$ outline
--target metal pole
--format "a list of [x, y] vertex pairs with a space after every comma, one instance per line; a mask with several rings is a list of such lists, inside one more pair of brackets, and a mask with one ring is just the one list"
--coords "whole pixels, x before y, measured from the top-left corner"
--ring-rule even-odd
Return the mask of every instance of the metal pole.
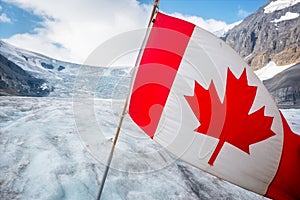
[[[119, 135], [123, 121], [123, 120], [125, 116], [128, 104], [129, 97], [130, 91], [125, 101], [124, 107], [122, 112], [118, 126], [116, 133], [111, 149], [107, 163], [103, 176], [100, 188], [97, 196], [97, 200], [100, 200], [104, 187], [105, 182], [107, 177], [110, 166], [115, 148]], [[156, 9], [158, 8], [159, 0], [155, 0], [153, 8], [148, 25], [148, 29], [150, 26], [152, 21], [155, 14]], [[140, 59], [142, 51], [142, 49], [140, 49], [135, 66], [135, 68], [136, 68]], [[145, 42], [144, 40], [143, 47]]]
[[103, 190], [107, 175], [109, 170], [113, 155], [116, 144], [121, 128], [124, 117], [125, 116], [128, 102], [128, 98], [127, 96], [125, 103], [120, 119], [117, 130], [113, 143], [111, 149], [107, 163], [102, 180], [100, 188], [98, 193], [97, 200], [100, 200], [101, 196]]
[[149, 28], [153, 19], [155, 12], [158, 7], [159, 3], [159, 0], [155, 0], [152, 12], [150, 18], [148, 25], [148, 29]]

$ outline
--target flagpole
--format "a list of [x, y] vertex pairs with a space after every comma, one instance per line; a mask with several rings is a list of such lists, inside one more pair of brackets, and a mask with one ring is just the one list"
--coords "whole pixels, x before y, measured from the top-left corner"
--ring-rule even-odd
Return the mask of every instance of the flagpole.
[[152, 21], [155, 14], [155, 12], [157, 9], [159, 4], [159, 0], [155, 0], [154, 3], [154, 4], [150, 18], [148, 25], [148, 29], [150, 26]]
[[[107, 161], [107, 163], [103, 176], [99, 191], [97, 196], [97, 200], [100, 200], [103, 190], [104, 186], [108, 173], [111, 163], [113, 156], [113, 155], [115, 148], [119, 135], [123, 121], [123, 120], [125, 116], [128, 105], [130, 90], [126, 98], [121, 116], [119, 122], [117, 130], [115, 136], [110, 152], [109, 157]], [[158, 7], [159, 3], [160, 0], [155, 0], [154, 4], [150, 18], [148, 25], [148, 29], [149, 28], [151, 24], [156, 11]], [[140, 60], [143, 49], [143, 48], [141, 48], [138, 55], [134, 68], [137, 68], [138, 65]], [[145, 44], [146, 34], [142, 47], [144, 47]], [[134, 79], [131, 79], [131, 85], [133, 80]], [[131, 88], [132, 87], [128, 88], [131, 89]], [[135, 71], [134, 69], [133, 72]]]

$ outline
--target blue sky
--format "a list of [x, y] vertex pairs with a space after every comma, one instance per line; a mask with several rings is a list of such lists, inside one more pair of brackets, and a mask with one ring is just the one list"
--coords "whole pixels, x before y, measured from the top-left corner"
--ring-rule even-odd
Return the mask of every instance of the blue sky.
[[[213, 19], [225, 21], [227, 23], [232, 23], [238, 21], [242, 19], [246, 16], [256, 11], [260, 7], [266, 4], [269, 0], [160, 0], [160, 9], [168, 13], [178, 12], [187, 15], [195, 15], [201, 17], [205, 19]], [[151, 3], [153, 0], [139, 0], [142, 2], [147, 3]]]
[[10, 18], [9, 22], [4, 23], [4, 22], [0, 23], [0, 38], [6, 38], [15, 34], [20, 33], [24, 33], [28, 32], [31, 33], [34, 28], [41, 27], [41, 25], [39, 24], [42, 20], [43, 19], [38, 16], [34, 15], [33, 13], [20, 8], [11, 4], [6, 3], [1, 0], [0, 1], [0, 5], [1, 7], [0, 14], [2, 13], [6, 15], [9, 20]]
[[[80, 62], [100, 43], [106, 40], [113, 35], [126, 31], [142, 28], [146, 26], [152, 6], [152, 0], [75, 0], [0, 0], [0, 39], [22, 48], [24, 48], [51, 56], [55, 58]], [[214, 32], [242, 19], [249, 15], [268, 2], [268, 0], [160, 0], [160, 9], [164, 12], [193, 22], [209, 31]]]

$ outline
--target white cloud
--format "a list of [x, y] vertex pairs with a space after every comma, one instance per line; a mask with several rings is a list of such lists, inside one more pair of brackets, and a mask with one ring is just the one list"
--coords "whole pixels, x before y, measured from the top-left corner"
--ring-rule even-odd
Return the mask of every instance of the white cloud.
[[[22, 48], [41, 53], [54, 58], [62, 60], [83, 63], [90, 53], [103, 42], [115, 35], [123, 32], [142, 28], [146, 28], [152, 7], [141, 4], [136, 0], [41, 0], [4, 0], [5, 2], [13, 4], [32, 12], [36, 15], [41, 16], [44, 22], [41, 22], [42, 28], [37, 28], [30, 33], [18, 34], [6, 39], [5, 41]], [[228, 26], [225, 22], [219, 21], [213, 19], [205, 20], [199, 17], [191, 16], [185, 16], [176, 12], [173, 16], [179, 17], [188, 20], [205, 29], [212, 32], [216, 32], [225, 28]]]
[[237, 15], [242, 18], [244, 18], [251, 14], [252, 13], [240, 8], [238, 11]]
[[2, 6], [0, 4], [0, 12], [2, 10]]
[[11, 23], [11, 19], [4, 13], [3, 12], [0, 16], [0, 22], [7, 23]]
[[8, 3], [13, 3], [22, 8], [30, 11], [44, 19], [41, 23], [42, 28], [36, 28], [32, 34], [27, 33], [15, 35], [4, 40], [19, 47], [42, 53], [58, 59], [82, 63], [93, 50], [104, 41], [119, 33], [140, 28], [145, 28], [149, 17], [151, 8], [140, 4], [135, 0], [46, 0], [26, 0], [4, 0]]
[[203, 18], [195, 16], [183, 15], [179, 13], [173, 13], [172, 16], [180, 18], [195, 24], [196, 25], [208, 31], [213, 33], [218, 36], [221, 36], [231, 28], [234, 26], [230, 24], [225, 23], [227, 22], [220, 21], [213, 19], [204, 20]]

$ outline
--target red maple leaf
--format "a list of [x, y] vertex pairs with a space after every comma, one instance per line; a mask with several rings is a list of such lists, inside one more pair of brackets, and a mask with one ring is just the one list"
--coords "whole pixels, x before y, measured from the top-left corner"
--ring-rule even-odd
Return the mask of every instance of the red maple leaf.
[[213, 165], [225, 142], [226, 142], [249, 154], [250, 154], [249, 145], [265, 140], [275, 135], [271, 128], [273, 117], [265, 116], [264, 113], [265, 106], [252, 113], [249, 113], [256, 95], [257, 87], [248, 85], [246, 73], [246, 68], [239, 78], [235, 77], [228, 67], [226, 91], [223, 103], [221, 101], [216, 91], [215, 85], [212, 80], [208, 89], [204, 88], [195, 81], [194, 96], [185, 96], [186, 99], [200, 123], [201, 125], [194, 131], [220, 139], [208, 163]]

